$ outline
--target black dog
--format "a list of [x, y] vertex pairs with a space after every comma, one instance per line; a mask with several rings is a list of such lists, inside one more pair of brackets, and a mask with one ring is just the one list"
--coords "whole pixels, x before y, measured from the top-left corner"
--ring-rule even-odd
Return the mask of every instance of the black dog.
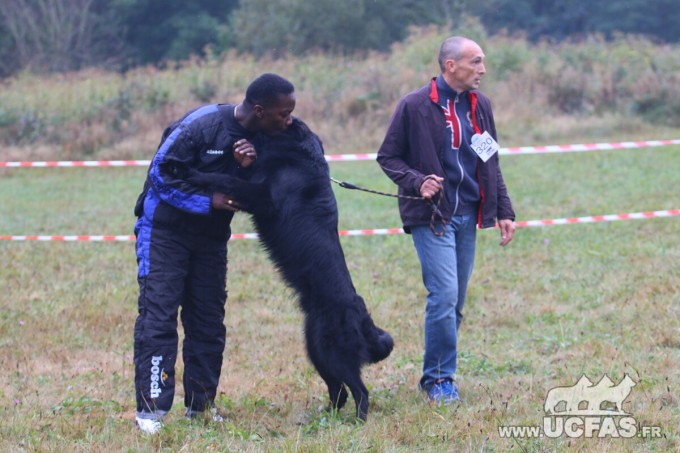
[[305, 333], [308, 356], [328, 387], [332, 408], [341, 409], [349, 398], [345, 385], [349, 388], [355, 401], [357, 416], [365, 421], [368, 409], [368, 392], [361, 378], [361, 365], [378, 362], [389, 356], [394, 344], [392, 337], [374, 324], [362, 298], [355, 290], [338, 236], [338, 212], [335, 198], [331, 188], [329, 171], [320, 139], [301, 121], [296, 118], [286, 133], [271, 137], [260, 135], [254, 141], [259, 157], [247, 172], [247, 180], [223, 175], [218, 176], [202, 174], [192, 170], [185, 170], [184, 178], [233, 196], [251, 215], [261, 242], [285, 280], [298, 294], [301, 307], [305, 315]]

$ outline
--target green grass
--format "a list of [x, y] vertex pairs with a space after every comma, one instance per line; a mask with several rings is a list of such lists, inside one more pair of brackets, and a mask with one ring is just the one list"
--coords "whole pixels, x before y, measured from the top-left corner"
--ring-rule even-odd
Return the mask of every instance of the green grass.
[[[680, 251], [678, 218], [519, 229], [511, 246], [500, 248], [498, 231], [479, 231], [477, 259], [460, 335], [459, 384], [465, 403], [449, 408], [430, 408], [416, 389], [421, 367], [424, 296], [418, 263], [409, 235], [341, 238], [357, 290], [365, 297], [376, 322], [393, 333], [397, 346], [388, 360], [363, 370], [372, 397], [368, 424], [357, 425], [349, 408], [332, 415], [318, 410], [328, 402], [323, 384], [305, 357], [300, 316], [292, 293], [281, 282], [256, 241], [232, 241], [229, 246], [227, 325], [228, 336], [217, 404], [228, 422], [220, 426], [182, 420], [181, 385], [166, 428], [157, 437], [147, 438], [133, 429], [134, 400], [131, 334], [136, 313], [136, 266], [133, 243], [0, 242], [0, 451], [261, 451], [272, 452], [381, 451], [401, 452], [424, 451], [593, 451], [680, 451], [680, 374]], [[680, 195], [676, 189], [680, 147], [555, 155], [503, 157], [504, 175], [520, 220], [672, 209], [680, 208]], [[0, 234], [131, 234], [134, 219], [132, 209], [146, 172], [142, 168], [100, 169], [16, 169], [0, 171]], [[501, 439], [498, 425], [542, 425], [544, 397], [551, 387], [571, 385], [585, 372], [594, 382], [606, 373], [617, 383], [628, 372], [638, 383], [623, 406], [642, 425], [661, 426], [662, 439]], [[339, 203], [341, 229], [400, 227], [395, 199], [334, 187]], [[374, 163], [331, 163], [333, 177], [390, 193], [396, 190]], [[234, 233], [253, 231], [246, 217], [239, 214], [233, 225]]]

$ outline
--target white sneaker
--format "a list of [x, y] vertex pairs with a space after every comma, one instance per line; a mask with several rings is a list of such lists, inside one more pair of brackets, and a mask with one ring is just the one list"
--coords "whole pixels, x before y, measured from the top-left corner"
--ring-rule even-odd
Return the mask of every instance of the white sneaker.
[[138, 428], [145, 433], [151, 435], [158, 433], [161, 429], [163, 425], [160, 420], [154, 419], [149, 419], [136, 417], [135, 422]]

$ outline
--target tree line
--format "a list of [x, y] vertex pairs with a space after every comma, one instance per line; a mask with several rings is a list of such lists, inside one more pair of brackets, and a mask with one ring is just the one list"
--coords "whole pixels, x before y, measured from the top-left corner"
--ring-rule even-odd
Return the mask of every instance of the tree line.
[[490, 33], [519, 33], [534, 41], [542, 39], [563, 40], [598, 33], [609, 39], [619, 33], [644, 34], [662, 42], [675, 43], [680, 40], [680, 11], [675, 0], [618, 0], [614, 2], [586, 0], [490, 0], [473, 2], [469, 0], [196, 0], [4, 0], [0, 12], [0, 76], [7, 76], [23, 70], [38, 72], [63, 72], [94, 66], [123, 70], [140, 65], [163, 63], [209, 52], [218, 53], [234, 50], [260, 56], [301, 55], [311, 51], [332, 54], [344, 54], [374, 50], [382, 51], [406, 37], [410, 26], [427, 24], [448, 25], [456, 31], [466, 17], [477, 17]]

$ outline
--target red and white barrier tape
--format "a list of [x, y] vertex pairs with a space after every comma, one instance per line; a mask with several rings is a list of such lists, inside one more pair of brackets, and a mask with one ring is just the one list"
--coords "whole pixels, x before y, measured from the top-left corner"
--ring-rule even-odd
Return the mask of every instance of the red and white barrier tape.
[[607, 150], [631, 149], [653, 147], [676, 145], [680, 144], [680, 139], [674, 139], [672, 140], [659, 140], [637, 141], [585, 144], [557, 145], [501, 148], [500, 153], [509, 155], [522, 154], [561, 153], [566, 152], [583, 152]]
[[517, 221], [516, 224], [517, 227], [530, 227], [573, 224], [582, 223], [591, 223], [606, 222], [622, 220], [647, 219], [654, 218], [680, 216], [680, 209], [673, 209], [671, 210], [651, 211], [632, 213], [608, 215], [578, 217], [543, 220]]
[[65, 167], [148, 167], [150, 163], [150, 160], [114, 160], [112, 161], [20, 161], [0, 162], [0, 168], [42, 168]]
[[[656, 140], [587, 144], [554, 145], [542, 146], [532, 146], [501, 148], [499, 153], [506, 155], [581, 152], [643, 148], [676, 145], [680, 145], [680, 138], [671, 140]], [[101, 160], [99, 161], [15, 161], [0, 162], [0, 168], [41, 168], [64, 167], [146, 167], [150, 164], [150, 160], [113, 160], [109, 161]], [[362, 154], [336, 154], [326, 155], [326, 160], [330, 162], [343, 161], [367, 161], [376, 159], [377, 153], [364, 153]]]
[[[516, 222], [517, 228], [587, 223], [608, 222], [612, 221], [669, 217], [680, 216], [680, 209], [642, 212], [622, 214], [566, 218], [556, 219], [521, 221]], [[75, 242], [126, 242], [135, 241], [135, 235], [15, 235], [0, 235], [0, 241], [52, 241]], [[339, 236], [363, 236], [404, 234], [403, 228], [388, 228], [386, 229], [364, 229], [339, 231]], [[254, 239], [258, 237], [256, 233], [243, 233], [239, 234], [232, 234], [231, 240]]]

